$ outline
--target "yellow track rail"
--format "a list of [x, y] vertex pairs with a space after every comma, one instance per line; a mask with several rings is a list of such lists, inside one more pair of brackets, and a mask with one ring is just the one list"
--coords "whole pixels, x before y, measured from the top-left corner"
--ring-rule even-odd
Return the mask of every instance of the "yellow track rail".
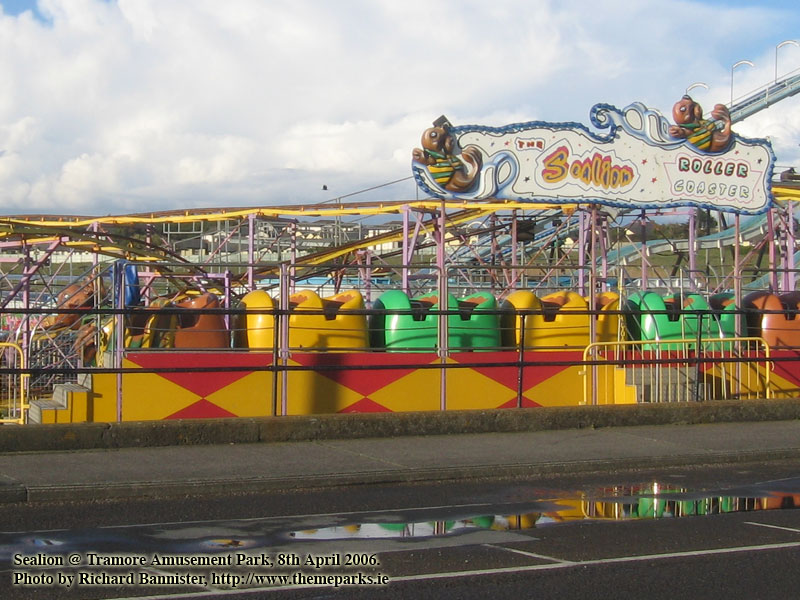
[[[330, 204], [266, 206], [261, 207], [176, 210], [113, 216], [21, 215], [0, 217], [0, 241], [22, 240], [30, 244], [47, 243], [61, 239], [64, 247], [76, 247], [118, 258], [141, 261], [185, 261], [163, 248], [116, 232], [88, 233], [87, 228], [92, 226], [123, 227], [145, 224], [205, 222], [244, 219], [249, 217], [280, 218], [354, 216], [371, 216], [397, 214], [405, 210], [428, 211], [451, 210], [460, 211], [447, 217], [448, 224], [455, 225], [482, 215], [505, 210], [546, 210], [559, 209], [570, 215], [579, 205], [523, 202], [493, 199], [481, 201], [463, 201], [426, 199], [411, 201], [363, 202]], [[402, 231], [395, 231], [354, 242], [326, 251], [304, 256], [300, 262], [313, 265], [329, 261], [359, 249], [402, 240]], [[800, 185], [793, 183], [775, 183], [772, 188], [774, 199], [779, 202], [800, 200]]]
[[94, 224], [107, 225], [125, 225], [229, 220], [243, 218], [253, 215], [260, 217], [316, 217], [353, 215], [370, 216], [399, 213], [405, 208], [421, 210], [457, 209], [461, 210], [474, 209], [484, 212], [519, 209], [528, 210], [543, 210], [557, 208], [564, 210], [574, 210], [575, 205], [549, 204], [541, 204], [501, 200], [475, 201], [430, 200], [358, 203], [274, 206], [231, 209], [199, 209], [170, 211], [114, 216], [94, 217], [76, 216], [38, 215], [0, 217], [0, 231], [7, 230], [9, 225], [70, 228], [90, 226]]

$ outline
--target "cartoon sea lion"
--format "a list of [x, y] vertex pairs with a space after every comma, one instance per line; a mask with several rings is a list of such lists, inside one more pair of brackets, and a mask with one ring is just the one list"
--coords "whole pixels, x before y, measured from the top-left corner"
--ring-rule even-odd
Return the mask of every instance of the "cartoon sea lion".
[[701, 150], [708, 152], [722, 152], [729, 146], [732, 137], [730, 113], [725, 105], [717, 103], [711, 113], [712, 119], [703, 119], [703, 108], [689, 96], [685, 95], [673, 106], [673, 118], [676, 124], [669, 127], [669, 134], [675, 138], [684, 138]]
[[414, 149], [411, 156], [415, 162], [425, 165], [437, 184], [443, 188], [455, 192], [463, 192], [469, 190], [476, 182], [482, 166], [482, 155], [477, 146], [469, 145], [460, 151], [455, 137], [451, 131], [449, 122], [445, 118], [440, 118], [435, 122], [433, 127], [426, 129], [421, 138], [422, 149]]

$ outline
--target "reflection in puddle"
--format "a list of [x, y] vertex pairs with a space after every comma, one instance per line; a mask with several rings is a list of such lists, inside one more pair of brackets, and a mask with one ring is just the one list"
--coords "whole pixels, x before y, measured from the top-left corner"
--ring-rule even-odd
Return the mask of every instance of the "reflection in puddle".
[[15, 554], [65, 554], [70, 552], [203, 554], [306, 551], [304, 544], [313, 544], [314, 551], [321, 554], [336, 552], [346, 543], [348, 550], [378, 552], [531, 540], [531, 530], [556, 524], [584, 521], [650, 519], [706, 516], [725, 513], [800, 508], [800, 477], [712, 491], [692, 491], [675, 485], [652, 482], [642, 484], [608, 486], [589, 491], [569, 492], [529, 488], [523, 495], [516, 489], [514, 503], [487, 503], [401, 509], [358, 513], [330, 514], [205, 521], [190, 523], [162, 523], [40, 532], [0, 532], [0, 564], [7, 564]]
[[228, 539], [210, 539], [201, 543], [201, 546], [210, 550], [225, 549], [239, 549], [251, 547], [253, 545], [251, 541], [246, 540]]
[[477, 529], [485, 529], [502, 530], [519, 529], [519, 527], [507, 527], [506, 519], [519, 519], [520, 517], [479, 516], [456, 521], [449, 520], [403, 523], [368, 523], [293, 532], [289, 535], [298, 540], [335, 540], [367, 538], [399, 538], [428, 537], [463, 533]]
[[290, 536], [298, 540], [338, 540], [366, 538], [420, 538], [461, 534], [478, 529], [500, 531], [522, 530], [560, 523], [584, 520], [622, 520], [698, 516], [751, 511], [800, 508], [800, 488], [797, 493], [763, 492], [755, 490], [738, 490], [740, 495], [733, 496], [691, 492], [685, 488], [654, 482], [648, 484], [602, 488], [591, 494], [578, 492], [574, 498], [537, 499], [537, 503], [549, 509], [544, 511], [507, 515], [492, 515], [472, 516], [462, 519], [399, 523], [366, 523], [291, 532]]
[[616, 486], [604, 489], [597, 499], [582, 501], [582, 511], [585, 517], [596, 519], [602, 518], [609, 519], [682, 517], [765, 510], [783, 509], [800, 507], [800, 489], [796, 493], [792, 493], [752, 490], [738, 490], [741, 494], [731, 495], [712, 495], [694, 492], [679, 487], [656, 483], [639, 486]]

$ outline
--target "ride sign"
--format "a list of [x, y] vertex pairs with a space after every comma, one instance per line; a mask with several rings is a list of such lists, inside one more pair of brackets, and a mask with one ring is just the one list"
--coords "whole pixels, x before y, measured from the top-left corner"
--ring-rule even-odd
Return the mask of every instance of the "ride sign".
[[754, 214], [768, 210], [772, 199], [770, 183], [775, 157], [768, 141], [742, 138], [730, 131], [730, 118], [726, 107], [717, 104], [710, 120], [702, 119], [702, 109], [685, 95], [672, 111], [677, 124], [672, 125], [658, 112], [636, 102], [623, 110], [599, 103], [589, 112], [592, 125], [608, 133], [597, 133], [580, 124], [533, 122], [498, 127], [454, 126], [443, 116], [422, 134], [422, 148], [414, 150], [412, 168], [419, 187], [434, 197], [450, 199], [475, 199], [500, 198], [520, 201], [573, 204], [586, 202], [633, 208], [660, 208], [676, 206], [697, 206], [730, 212]]

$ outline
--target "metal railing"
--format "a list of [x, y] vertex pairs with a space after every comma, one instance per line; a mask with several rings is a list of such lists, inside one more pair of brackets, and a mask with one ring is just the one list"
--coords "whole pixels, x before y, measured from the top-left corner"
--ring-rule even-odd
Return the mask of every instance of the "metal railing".
[[[135, 376], [157, 373], [259, 371], [267, 373], [266, 384], [270, 415], [290, 414], [287, 408], [294, 394], [330, 395], [328, 379], [336, 380], [336, 372], [358, 372], [364, 379], [381, 372], [411, 369], [426, 370], [426, 389], [438, 388], [439, 410], [449, 410], [465, 378], [455, 375], [461, 370], [488, 370], [496, 380], [517, 393], [508, 406], [549, 400], [546, 386], [525, 397], [538, 384], [541, 368], [572, 368], [570, 403], [670, 402], [769, 397], [778, 393], [779, 375], [769, 387], [771, 360], [763, 339], [723, 337], [722, 317], [740, 321], [739, 312], [676, 304], [674, 309], [630, 311], [592, 307], [591, 297], [583, 308], [550, 304], [503, 308], [504, 293], [494, 294], [498, 307], [442, 310], [449, 293], [463, 294], [453, 276], [453, 268], [428, 265], [395, 265], [424, 271], [427, 292], [438, 300], [422, 312], [434, 318], [425, 327], [391, 326], [404, 341], [403, 347], [369, 343], [372, 332], [385, 329], [379, 318], [373, 324], [371, 316], [419, 315], [422, 310], [412, 302], [411, 308], [309, 308], [291, 303], [293, 289], [302, 282], [289, 265], [281, 264], [274, 279], [278, 288], [266, 290], [275, 303], [258, 308], [238, 306], [227, 279], [197, 281], [196, 294], [211, 288], [224, 300], [218, 308], [182, 308], [157, 302], [176, 295], [151, 297], [149, 305], [124, 306], [126, 280], [119, 278], [105, 288], [117, 290], [97, 306], [12, 309], [30, 322], [25, 368], [31, 376], [25, 391], [36, 412], [38, 398], [46, 401], [57, 384], [77, 382], [79, 376], [116, 376], [116, 385], [107, 385], [97, 397], [116, 397], [117, 420], [122, 420], [123, 390]], [[192, 314], [218, 317], [219, 326], [204, 324], [199, 331], [230, 336], [222, 345], [202, 347], [136, 342], [132, 331], [151, 332], [156, 338], [167, 339], [177, 326], [160, 325], [154, 318], [160, 315], [173, 322]], [[124, 362], [129, 353], [177, 351], [227, 353], [234, 357], [217, 365], [188, 363], [176, 367], [167, 359], [134, 366]], [[625, 339], [626, 322], [631, 315], [642, 323], [645, 315], [680, 316], [669, 332], [656, 323], [654, 340], [601, 342], [586, 346], [590, 339]], [[488, 330], [501, 333], [500, 343], [473, 345], [460, 332], [462, 323], [477, 315], [497, 315], [499, 323]], [[346, 345], [363, 331], [337, 325], [335, 342], [330, 341], [333, 329], [292, 319], [298, 316], [327, 319], [331, 315], [365, 318], [367, 341]], [[41, 324], [54, 315], [74, 316], [80, 324], [44, 332]], [[89, 331], [92, 323], [96, 324], [91, 337], [97, 353], [93, 363], [77, 344], [79, 334]], [[266, 356], [259, 364], [235, 359], [236, 355], [252, 350]], [[260, 340], [255, 345], [236, 343], [237, 336], [247, 330]], [[335, 353], [372, 353], [361, 364]], [[374, 266], [338, 267], [339, 272], [358, 271], [360, 277]], [[307, 359], [293, 360], [293, 355], [330, 354], [329, 360]], [[293, 339], [319, 330], [319, 344]], [[416, 345], [410, 340], [415, 332], [433, 339], [425, 345]], [[486, 337], [487, 328], [472, 324], [468, 335]], [[591, 291], [600, 288], [600, 281], [590, 272], [586, 277]], [[182, 276], [172, 274], [164, 285], [185, 285]], [[531, 329], [548, 335], [526, 336], [533, 320], [547, 322]], [[263, 315], [265, 324], [248, 325], [248, 316]], [[600, 336], [600, 316], [614, 319]], [[475, 269], [480, 275], [497, 267], [483, 264]], [[407, 360], [397, 361], [392, 352], [408, 353]], [[554, 357], [541, 352], [571, 352], [573, 354]], [[670, 334], [680, 339], [657, 340]], [[724, 330], [730, 335], [744, 326]], [[337, 380], [335, 390], [348, 387]], [[565, 322], [549, 323], [554, 315]], [[141, 327], [136, 317], [147, 317]], [[128, 330], [130, 340], [118, 333]], [[301, 373], [309, 375], [298, 384]]]
[[689, 402], [694, 401], [768, 398], [772, 396], [770, 373], [773, 367], [769, 347], [764, 339], [756, 337], [733, 337], [729, 338], [703, 339], [699, 345], [697, 339], [599, 342], [587, 345], [582, 359], [586, 367], [582, 372], [584, 379], [584, 404]]
[[10, 423], [23, 424], [26, 419], [26, 413], [29, 407], [27, 401], [26, 387], [28, 375], [24, 372], [24, 354], [22, 348], [17, 344], [6, 342], [0, 342], [0, 364], [6, 369], [19, 369], [17, 373], [4, 373], [0, 375], [0, 423]]

